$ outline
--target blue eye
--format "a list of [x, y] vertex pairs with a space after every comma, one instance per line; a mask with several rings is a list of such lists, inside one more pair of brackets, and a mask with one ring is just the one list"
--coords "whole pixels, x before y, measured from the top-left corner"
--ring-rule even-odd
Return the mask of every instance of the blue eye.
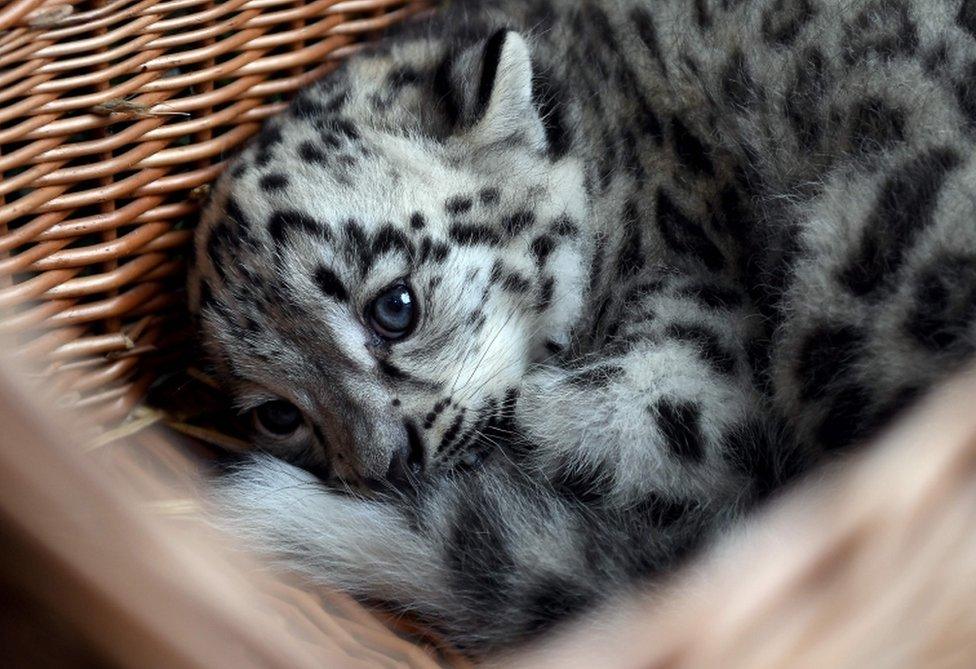
[[415, 323], [415, 302], [409, 287], [402, 283], [398, 283], [386, 289], [372, 302], [367, 311], [370, 325], [377, 334], [388, 340], [400, 340], [409, 334]]
[[292, 404], [282, 399], [259, 405], [254, 411], [255, 420], [261, 429], [272, 436], [279, 437], [287, 436], [295, 432], [304, 422], [301, 412]]

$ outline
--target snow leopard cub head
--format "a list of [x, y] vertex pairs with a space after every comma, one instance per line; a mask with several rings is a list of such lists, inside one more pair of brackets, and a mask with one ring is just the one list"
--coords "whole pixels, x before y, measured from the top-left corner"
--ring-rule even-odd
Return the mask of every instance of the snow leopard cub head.
[[355, 484], [402, 483], [414, 475], [471, 460], [480, 431], [508, 408], [528, 366], [568, 340], [568, 332], [580, 316], [589, 248], [582, 230], [587, 204], [581, 166], [571, 155], [573, 111], [561, 103], [559, 89], [534, 67], [528, 44], [518, 33], [501, 30], [459, 46], [425, 40], [401, 41], [383, 51], [355, 57], [331, 77], [301, 94], [286, 113], [271, 120], [216, 186], [197, 233], [189, 296], [214, 366], [242, 410], [253, 412], [256, 440], [266, 450], [314, 469], [321, 476]]

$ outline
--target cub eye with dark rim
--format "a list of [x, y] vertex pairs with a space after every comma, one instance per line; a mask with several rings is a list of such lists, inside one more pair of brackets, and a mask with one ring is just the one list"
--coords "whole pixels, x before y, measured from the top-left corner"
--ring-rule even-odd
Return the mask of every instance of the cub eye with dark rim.
[[409, 287], [404, 283], [397, 283], [384, 290], [367, 308], [366, 316], [370, 327], [381, 337], [390, 341], [401, 340], [410, 334], [414, 327], [416, 320], [415, 300]]
[[260, 405], [253, 410], [254, 423], [261, 431], [271, 436], [280, 438], [290, 436], [303, 425], [304, 419], [299, 409], [289, 402], [282, 400], [276, 400]]

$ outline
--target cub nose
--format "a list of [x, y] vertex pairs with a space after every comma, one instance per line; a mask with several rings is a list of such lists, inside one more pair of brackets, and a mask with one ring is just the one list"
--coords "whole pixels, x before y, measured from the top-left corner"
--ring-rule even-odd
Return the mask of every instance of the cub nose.
[[397, 446], [392, 455], [389, 467], [385, 478], [388, 483], [398, 490], [408, 489], [412, 483], [416, 482], [423, 473], [424, 467], [424, 458], [423, 445], [416, 426], [408, 420], [405, 424], [405, 440]]

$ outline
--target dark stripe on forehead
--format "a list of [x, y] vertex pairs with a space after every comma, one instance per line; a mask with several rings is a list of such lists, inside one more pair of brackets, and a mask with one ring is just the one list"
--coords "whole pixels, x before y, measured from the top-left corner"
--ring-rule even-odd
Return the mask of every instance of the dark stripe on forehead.
[[294, 99], [289, 108], [288, 113], [293, 116], [300, 118], [311, 118], [323, 115], [325, 111], [324, 107], [320, 101], [312, 98], [312, 94], [308, 89]]
[[286, 175], [279, 173], [269, 173], [260, 178], [259, 185], [263, 191], [270, 192], [274, 192], [282, 190], [287, 187], [289, 181]]
[[430, 237], [424, 236], [421, 241], [417, 263], [420, 264], [426, 263], [430, 256], [432, 249], [432, 245], [433, 243]]
[[348, 293], [344, 285], [335, 273], [325, 266], [319, 266], [316, 270], [314, 276], [314, 281], [324, 295], [341, 302], [348, 301]]
[[272, 213], [267, 225], [268, 231], [273, 241], [280, 245], [291, 232], [300, 231], [326, 239], [330, 237], [328, 229], [303, 212], [292, 210], [277, 210]]
[[328, 165], [328, 158], [319, 146], [311, 141], [307, 140], [300, 143], [298, 147], [298, 152], [301, 159], [306, 162], [322, 165]]
[[449, 235], [452, 240], [459, 244], [466, 245], [499, 245], [501, 242], [501, 238], [498, 232], [486, 226], [480, 225], [456, 223], [452, 225], [449, 231]]
[[329, 131], [322, 130], [319, 135], [322, 142], [329, 151], [339, 151], [342, 147], [342, 143], [340, 138], [335, 134]]
[[366, 234], [359, 222], [354, 219], [350, 219], [346, 223], [343, 230], [344, 251], [347, 259], [351, 262], [355, 262], [362, 273], [368, 272], [373, 260], [371, 247]]
[[470, 211], [473, 205], [473, 201], [470, 197], [462, 196], [456, 196], [447, 200], [444, 205], [447, 212], [452, 215], [459, 215], [464, 214]]
[[346, 137], [353, 142], [358, 141], [361, 137], [353, 122], [345, 118], [329, 119], [329, 125], [334, 132]]
[[391, 251], [399, 251], [406, 255], [413, 256], [413, 245], [403, 232], [390, 224], [387, 224], [382, 227], [373, 239], [372, 249], [373, 255], [382, 255]]
[[448, 256], [450, 252], [450, 247], [446, 244], [441, 242], [437, 242], [433, 244], [432, 257], [435, 262], [440, 263], [444, 261]]
[[446, 244], [438, 241], [436, 242], [429, 237], [425, 236], [421, 242], [419, 254], [417, 261], [418, 264], [423, 264], [429, 261], [439, 264], [445, 260], [448, 256], [451, 248]]

